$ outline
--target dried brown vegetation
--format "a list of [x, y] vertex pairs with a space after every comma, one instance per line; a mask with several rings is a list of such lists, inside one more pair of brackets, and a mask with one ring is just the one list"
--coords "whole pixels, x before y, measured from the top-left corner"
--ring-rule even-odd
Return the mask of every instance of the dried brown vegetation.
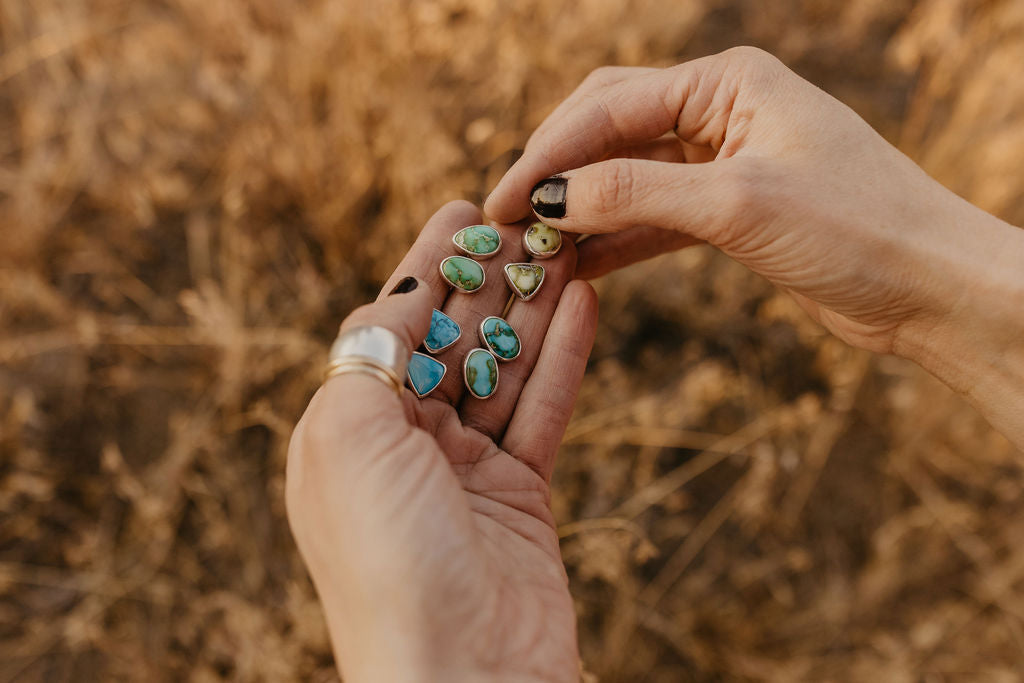
[[[948, 186], [1018, 225], [1024, 224], [1024, 6], [1014, 0], [832, 0], [554, 1], [285, 2], [281, 0], [0, 0], [0, 622], [0, 680], [331, 680], [335, 676], [323, 620], [283, 519], [283, 465], [289, 432], [316, 384], [326, 347], [344, 313], [372, 295], [431, 211], [450, 198], [482, 199], [536, 123], [590, 70], [605, 63], [667, 65], [744, 42], [764, 47], [847, 103]], [[695, 248], [600, 280], [603, 318], [594, 357], [556, 476], [554, 502], [578, 608], [583, 662], [601, 680], [1017, 680], [1024, 669], [1024, 460], [952, 393], [906, 362], [859, 353], [826, 336], [783, 295], [711, 250]]]

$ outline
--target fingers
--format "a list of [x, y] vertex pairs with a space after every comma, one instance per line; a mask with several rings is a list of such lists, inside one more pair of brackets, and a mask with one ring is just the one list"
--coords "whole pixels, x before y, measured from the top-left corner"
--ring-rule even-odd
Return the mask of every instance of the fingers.
[[580, 168], [562, 175], [543, 198], [548, 202], [538, 210], [559, 216], [544, 217], [543, 221], [563, 231], [579, 233], [615, 233], [641, 226], [651, 226], [685, 233], [697, 239], [721, 246], [742, 226], [767, 218], [780, 169], [776, 162], [748, 157], [736, 157], [706, 164], [676, 164], [634, 159], [612, 159]]
[[[351, 436], [357, 436], [354, 432], [378, 429], [380, 424], [407, 423], [403, 406], [391, 386], [372, 376], [356, 373], [347, 373], [332, 377], [326, 381], [320, 392], [322, 402], [330, 406], [328, 410], [329, 419], [346, 429]], [[362, 326], [377, 326], [385, 328], [397, 334], [404, 346], [403, 357], [408, 357], [419, 345], [428, 332], [436, 295], [431, 289], [417, 279], [405, 280], [397, 291], [374, 303], [363, 306], [352, 312], [341, 325], [340, 334]]]
[[682, 142], [675, 135], [666, 135], [654, 140], [642, 142], [628, 147], [616, 150], [605, 158], [623, 158], [646, 159], [665, 162], [682, 163], [693, 160], [687, 158], [687, 151]]
[[545, 267], [545, 278], [540, 292], [528, 302], [516, 300], [505, 318], [520, 337], [521, 349], [519, 358], [499, 365], [499, 387], [494, 396], [486, 400], [480, 400], [466, 393], [459, 408], [464, 424], [486, 435], [498, 443], [514, 411], [524, 385], [533, 371], [564, 287], [573, 277], [576, 261], [575, 245], [566, 240], [556, 257], [536, 262]]
[[596, 278], [615, 270], [665, 253], [702, 243], [688, 234], [673, 230], [646, 226], [640, 226], [617, 233], [595, 236], [577, 245], [578, 258], [575, 276], [579, 279], [587, 280]]
[[504, 176], [485, 203], [485, 212], [496, 220], [507, 222], [521, 219], [529, 213], [528, 196], [531, 188], [543, 178], [598, 161], [616, 150], [654, 139], [675, 129], [682, 109], [698, 86], [698, 71], [691, 62], [685, 70], [673, 69], [642, 73], [604, 87], [573, 102], [563, 111], [556, 110], [553, 122], [538, 129], [521, 157]]
[[469, 202], [460, 200], [447, 203], [428, 220], [417, 239], [382, 289], [378, 300], [385, 298], [403, 277], [414, 276], [433, 293], [433, 307], [440, 309], [449, 293], [449, 287], [440, 275], [439, 264], [446, 257], [454, 254], [451, 239], [453, 234], [463, 227], [480, 223], [482, 217], [479, 209]]
[[589, 283], [573, 280], [564, 289], [547, 331], [535, 368], [525, 384], [501, 444], [502, 448], [535, 470], [546, 480], [550, 479], [556, 453], [572, 412], [596, 333], [597, 315], [597, 297]]
[[436, 357], [448, 367], [448, 371], [440, 384], [430, 396], [457, 406], [465, 391], [462, 368], [462, 363], [469, 350], [480, 346], [477, 328], [485, 317], [501, 314], [511, 294], [504, 280], [503, 266], [508, 263], [526, 261], [526, 253], [521, 242], [524, 225], [493, 225], [501, 237], [502, 244], [500, 252], [489, 259], [479, 262], [485, 272], [485, 284], [476, 293], [470, 294], [455, 292], [450, 294], [442, 311], [461, 326], [462, 334], [456, 343]]
[[655, 68], [607, 66], [598, 68], [591, 72], [569, 96], [559, 104], [557, 108], [550, 114], [546, 118], [531, 135], [526, 145], [524, 152], [532, 152], [542, 143], [547, 136], [547, 131], [558, 127], [567, 118], [572, 116], [579, 103], [596, 92], [606, 87], [633, 77], [659, 71]]
[[[667, 69], [633, 75], [588, 92], [559, 110], [537, 131], [523, 155], [504, 176], [485, 203], [485, 212], [494, 219], [507, 222], [520, 219], [529, 213], [528, 200], [532, 186], [544, 178], [599, 161], [617, 150], [655, 139], [670, 131], [691, 146], [702, 147], [729, 156], [736, 150], [725, 150], [727, 127], [736, 126], [736, 134], [730, 133], [733, 148], [739, 148], [754, 115], [768, 93], [774, 92], [773, 82], [786, 70], [778, 61], [763, 51], [744, 47], [689, 62]], [[742, 93], [742, 107], [737, 103]]]

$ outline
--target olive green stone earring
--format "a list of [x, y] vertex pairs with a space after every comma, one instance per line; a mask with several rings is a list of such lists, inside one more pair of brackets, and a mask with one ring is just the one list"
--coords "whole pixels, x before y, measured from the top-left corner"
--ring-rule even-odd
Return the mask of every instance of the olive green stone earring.
[[530, 263], [511, 263], [504, 266], [505, 279], [514, 294], [524, 301], [528, 301], [538, 293], [545, 277], [545, 271], [542, 265]]
[[559, 251], [562, 244], [562, 238], [559, 230], [542, 222], [534, 222], [523, 232], [523, 245], [525, 250], [534, 257], [538, 259], [546, 259], [555, 256]]
[[457, 291], [465, 293], [475, 293], [483, 286], [485, 279], [485, 271], [476, 261], [464, 256], [451, 256], [444, 259], [440, 265], [440, 271], [443, 278]]

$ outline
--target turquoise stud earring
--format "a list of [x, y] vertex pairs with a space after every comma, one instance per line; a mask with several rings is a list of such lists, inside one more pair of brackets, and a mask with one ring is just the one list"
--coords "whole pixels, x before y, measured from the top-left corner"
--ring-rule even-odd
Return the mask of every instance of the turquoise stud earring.
[[452, 319], [439, 310], [433, 309], [429, 331], [423, 343], [427, 351], [432, 354], [440, 353], [454, 344], [461, 336], [461, 327]]
[[472, 225], [458, 231], [452, 238], [456, 248], [465, 255], [478, 260], [488, 259], [498, 253], [501, 248], [501, 237], [497, 230], [487, 225]]
[[497, 363], [494, 356], [486, 350], [481, 348], [474, 348], [467, 353], [463, 365], [463, 375], [466, 388], [474, 397], [481, 399], [489, 398], [496, 392], [499, 377]]
[[482, 343], [500, 361], [506, 362], [511, 361], [519, 356], [522, 346], [518, 335], [509, 323], [502, 318], [495, 316], [489, 316], [483, 320], [479, 328], [479, 336]]
[[424, 398], [438, 386], [448, 370], [444, 364], [428, 355], [418, 352], [413, 352], [407, 367], [407, 377], [410, 385], [417, 397]]
[[457, 291], [465, 293], [475, 293], [483, 286], [485, 279], [485, 272], [478, 262], [464, 256], [451, 256], [444, 259], [440, 265], [441, 276]]

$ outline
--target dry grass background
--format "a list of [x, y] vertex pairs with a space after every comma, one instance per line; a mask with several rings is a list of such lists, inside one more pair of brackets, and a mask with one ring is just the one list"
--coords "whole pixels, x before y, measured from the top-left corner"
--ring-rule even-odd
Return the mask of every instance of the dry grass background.
[[[449, 198], [483, 199], [535, 125], [590, 69], [603, 64], [667, 65], [742, 43], [761, 45], [850, 105], [948, 186], [1018, 225], [1024, 223], [1024, 4], [967, 0], [693, 0], [685, 2], [586, 0], [355, 2], [261, 0], [0, 0], [0, 680], [332, 680], [336, 677], [318, 604], [286, 528], [282, 498], [284, 453], [291, 428], [316, 384], [327, 345], [344, 313], [373, 295], [429, 213]], [[907, 362], [861, 354], [829, 338], [773, 288], [706, 248], [666, 256], [598, 281], [603, 317], [592, 363], [556, 474], [554, 503], [579, 614], [582, 654], [589, 672], [603, 680], [915, 681], [1020, 680], [1024, 668], [1024, 460], [959, 399]]]

